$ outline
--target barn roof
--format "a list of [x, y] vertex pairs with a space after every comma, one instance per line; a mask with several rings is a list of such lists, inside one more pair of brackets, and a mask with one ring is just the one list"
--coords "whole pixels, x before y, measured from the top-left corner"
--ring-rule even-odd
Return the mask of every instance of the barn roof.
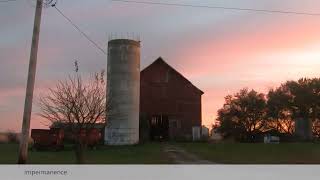
[[150, 69], [149, 68], [158, 64], [162, 64], [166, 66], [170, 69], [174, 71], [174, 72], [180, 76], [188, 83], [202, 94], [204, 94], [204, 92], [194, 85], [185, 77], [175, 69], [167, 63], [164, 61], [162, 57], [157, 58], [153, 63], [152, 63], [141, 71], [142, 74], [146, 69]]

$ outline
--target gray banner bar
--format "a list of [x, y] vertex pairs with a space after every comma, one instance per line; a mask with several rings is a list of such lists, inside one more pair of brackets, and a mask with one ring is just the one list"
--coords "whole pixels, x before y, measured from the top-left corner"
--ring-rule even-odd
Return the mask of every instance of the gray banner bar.
[[287, 180], [316, 180], [320, 179], [320, 165], [81, 165], [83, 166], [72, 165], [0, 165], [0, 179], [3, 180], [53, 180], [88, 180], [92, 179], [101, 180], [182, 180], [213, 179], [220, 180]]

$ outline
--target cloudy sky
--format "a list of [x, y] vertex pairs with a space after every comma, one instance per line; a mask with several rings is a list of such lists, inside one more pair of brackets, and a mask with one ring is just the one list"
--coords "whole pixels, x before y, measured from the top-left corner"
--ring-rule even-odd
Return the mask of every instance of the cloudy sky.
[[[107, 0], [59, 0], [57, 6], [62, 11], [96, 42], [105, 49], [108, 37], [111, 33], [125, 36], [128, 32], [140, 35], [142, 43], [142, 51], [141, 68], [145, 67], [160, 56], [197, 86], [205, 92], [203, 96], [203, 124], [209, 126], [215, 118], [217, 109], [222, 106], [225, 96], [245, 87], [252, 88], [264, 92], [286, 80], [295, 80], [301, 77], [315, 77], [320, 75], [320, 17], [296, 15], [212, 9], [184, 7], [178, 7], [121, 3]], [[18, 2], [0, 3], [0, 131], [13, 130], [19, 131], [21, 127], [33, 22], [35, 0], [16, 0]], [[43, 10], [35, 91], [35, 97], [32, 121], [32, 128], [44, 127], [40, 122], [46, 122], [38, 117], [37, 99], [39, 94], [55, 84], [58, 80], [62, 80], [69, 74], [73, 73], [73, 60], [78, 60], [81, 72], [85, 77], [91, 73], [99, 71], [106, 66], [106, 57], [82, 36], [53, 8], [48, 8]], [[178, 3], [201, 5], [293, 11], [316, 13], [320, 13], [320, 0], [164, 0], [145, 0], [143, 1]]]

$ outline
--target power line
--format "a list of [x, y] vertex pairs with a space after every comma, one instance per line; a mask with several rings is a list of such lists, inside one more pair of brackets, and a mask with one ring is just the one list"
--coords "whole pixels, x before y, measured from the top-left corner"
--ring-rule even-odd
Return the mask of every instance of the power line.
[[77, 30], [82, 35], [89, 41], [99, 50], [105, 55], [107, 55], [107, 53], [94, 41], [85, 33], [81, 30], [79, 26], [78, 26], [69, 18], [60, 10], [54, 5], [51, 7], [54, 7], [59, 13], [61, 15]]
[[171, 3], [153, 2], [140, 1], [130, 0], [112, 0], [110, 1], [117, 2], [128, 3], [141, 4], [158, 5], [167, 6], [186, 7], [198, 8], [217, 9], [231, 10], [240, 11], [245, 11], [260, 12], [269, 13], [288, 14], [298, 15], [315, 16], [320, 16], [320, 13], [313, 13], [303, 12], [291, 11], [273, 10], [263, 9], [245, 8], [232, 7], [216, 6], [198, 5], [187, 4], [175, 3]]

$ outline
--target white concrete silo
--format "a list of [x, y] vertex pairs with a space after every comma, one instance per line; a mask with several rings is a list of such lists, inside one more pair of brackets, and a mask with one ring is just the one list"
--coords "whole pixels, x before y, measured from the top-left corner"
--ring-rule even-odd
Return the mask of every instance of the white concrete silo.
[[126, 39], [116, 39], [108, 42], [107, 72], [107, 89], [109, 106], [108, 111], [107, 124], [105, 130], [105, 144], [114, 145], [127, 145], [139, 143], [139, 112], [140, 90], [140, 42], [138, 41]]

